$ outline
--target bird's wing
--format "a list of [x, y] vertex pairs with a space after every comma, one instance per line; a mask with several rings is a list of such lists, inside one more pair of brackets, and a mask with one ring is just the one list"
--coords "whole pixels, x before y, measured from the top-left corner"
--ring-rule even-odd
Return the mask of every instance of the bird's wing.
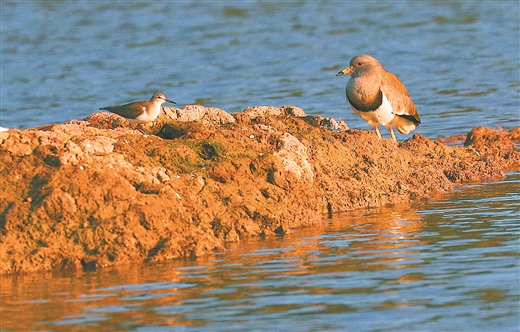
[[395, 114], [417, 124], [420, 124], [420, 117], [414, 104], [406, 88], [396, 75], [390, 72], [385, 71], [382, 79], [381, 90], [392, 105]]
[[135, 118], [141, 114], [143, 113], [143, 108], [146, 106], [139, 102], [134, 102], [136, 103], [132, 103], [119, 106], [112, 106], [101, 108], [102, 109], [107, 110], [111, 112], [122, 116], [126, 118]]

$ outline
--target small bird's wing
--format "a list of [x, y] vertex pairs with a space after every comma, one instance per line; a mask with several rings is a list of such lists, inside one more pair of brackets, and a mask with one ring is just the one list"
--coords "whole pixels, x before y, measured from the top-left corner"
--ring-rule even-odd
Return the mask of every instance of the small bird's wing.
[[414, 104], [406, 88], [396, 75], [385, 70], [382, 79], [381, 90], [385, 95], [391, 104], [393, 108], [394, 113], [400, 117], [412, 122], [416, 125], [420, 124], [420, 117]]
[[124, 104], [126, 105], [115, 106], [111, 106], [100, 108], [100, 110], [106, 110], [113, 113], [117, 114], [126, 118], [134, 119], [144, 112], [145, 106], [146, 108], [145, 102], [133, 102], [135, 103]]

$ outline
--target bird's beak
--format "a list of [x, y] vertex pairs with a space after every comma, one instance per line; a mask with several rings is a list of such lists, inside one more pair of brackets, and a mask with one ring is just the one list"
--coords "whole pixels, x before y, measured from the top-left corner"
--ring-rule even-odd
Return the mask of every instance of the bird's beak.
[[165, 101], [171, 103], [176, 104], [176, 102], [166, 99], [165, 100]]
[[339, 72], [338, 72], [336, 76], [341, 76], [345, 74], [351, 74], [353, 69], [352, 67], [348, 67], [344, 69]]

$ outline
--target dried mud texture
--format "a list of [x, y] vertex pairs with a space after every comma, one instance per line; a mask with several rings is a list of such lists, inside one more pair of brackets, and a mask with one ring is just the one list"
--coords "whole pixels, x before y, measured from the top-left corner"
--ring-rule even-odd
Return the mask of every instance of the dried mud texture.
[[433, 193], [449, 191], [458, 183], [502, 178], [506, 169], [519, 169], [520, 156], [515, 143], [519, 137], [519, 128], [508, 132], [478, 127], [469, 133], [464, 146], [449, 146], [417, 134], [405, 142], [397, 144], [388, 139], [379, 140], [371, 130], [352, 130], [342, 121], [309, 116], [296, 106], [256, 106], [232, 115], [220, 109], [189, 105], [182, 109], [168, 108], [152, 125], [131, 129], [125, 119], [108, 113], [95, 113], [85, 119], [24, 130], [12, 130], [0, 133], [0, 273], [61, 268], [94, 269], [107, 266], [205, 255], [224, 248], [225, 241], [238, 241], [248, 236], [289, 232], [294, 228], [321, 223], [328, 213], [416, 200], [427, 197]]

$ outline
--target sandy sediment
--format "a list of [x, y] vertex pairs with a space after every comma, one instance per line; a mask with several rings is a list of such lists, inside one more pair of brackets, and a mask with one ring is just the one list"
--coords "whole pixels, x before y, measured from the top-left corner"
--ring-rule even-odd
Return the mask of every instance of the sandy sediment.
[[[520, 154], [515, 144], [520, 137], [520, 127], [508, 132], [479, 126], [467, 134], [450, 139], [434, 141], [420, 134], [398, 144], [389, 139], [379, 140], [373, 131], [349, 129], [345, 122], [306, 115], [299, 107], [254, 106], [233, 115], [217, 108], [188, 105], [182, 109], [165, 108], [161, 117], [150, 126], [141, 126], [140, 131], [129, 128], [126, 120], [108, 113], [95, 113], [85, 119], [31, 129], [0, 132], [0, 273], [66, 268], [90, 270], [115, 265], [205, 255], [224, 248], [225, 241], [239, 241], [249, 236], [288, 232], [292, 229], [321, 223], [327, 214], [359, 208], [380, 206], [426, 198], [435, 193], [450, 191], [457, 184], [503, 178], [505, 170], [520, 170]], [[453, 145], [451, 140], [459, 140], [461, 144]]]

